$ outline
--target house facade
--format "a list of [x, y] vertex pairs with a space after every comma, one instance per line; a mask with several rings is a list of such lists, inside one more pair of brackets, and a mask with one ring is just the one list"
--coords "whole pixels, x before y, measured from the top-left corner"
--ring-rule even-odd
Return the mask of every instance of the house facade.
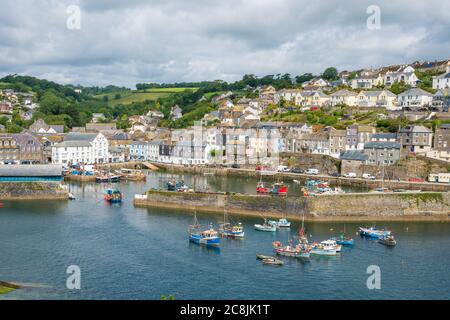
[[108, 141], [102, 133], [69, 133], [65, 138], [63, 142], [57, 144], [52, 147], [52, 163], [66, 165], [79, 163], [88, 164], [106, 163], [109, 162]]
[[407, 152], [422, 154], [430, 151], [432, 147], [433, 133], [431, 130], [423, 126], [417, 125], [410, 125], [412, 126], [407, 126], [399, 130], [399, 134], [398, 136], [404, 151]]
[[401, 107], [406, 108], [404, 107], [415, 108], [428, 107], [432, 105], [433, 101], [433, 95], [425, 90], [418, 88], [412, 88], [398, 95], [398, 105]]

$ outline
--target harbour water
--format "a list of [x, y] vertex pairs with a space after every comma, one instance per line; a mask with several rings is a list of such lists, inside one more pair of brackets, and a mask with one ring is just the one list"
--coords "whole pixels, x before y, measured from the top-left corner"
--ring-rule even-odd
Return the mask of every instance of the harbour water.
[[[346, 230], [356, 238], [355, 248], [344, 248], [340, 256], [328, 258], [311, 258], [309, 262], [284, 257], [285, 265], [281, 267], [265, 266], [255, 258], [255, 253], [272, 254], [272, 242], [278, 240], [285, 243], [299, 230], [297, 221], [290, 229], [270, 233], [255, 231], [252, 224], [261, 222], [263, 218], [229, 217], [244, 224], [246, 236], [241, 240], [224, 239], [220, 249], [208, 249], [188, 242], [188, 227], [193, 221], [193, 214], [177, 210], [166, 210], [150, 208], [134, 208], [132, 202], [134, 194], [143, 192], [150, 188], [162, 187], [170, 174], [150, 172], [146, 182], [125, 182], [117, 185], [124, 194], [124, 203], [112, 206], [103, 200], [104, 184], [71, 184], [70, 189], [78, 200], [53, 202], [42, 201], [6, 202], [0, 210], [0, 280], [29, 284], [31, 288], [17, 290], [0, 297], [2, 299], [158, 299], [163, 295], [172, 295], [177, 299], [450, 299], [450, 293], [450, 223], [424, 222], [381, 223], [378, 227], [387, 227], [393, 231], [399, 244], [392, 249], [355, 235], [358, 223], [346, 223]], [[229, 178], [210, 176], [187, 176], [183, 176], [188, 184], [203, 190], [254, 193], [256, 180], [248, 178]], [[310, 240], [320, 241], [337, 234], [343, 229], [343, 223], [307, 223], [307, 235]], [[66, 289], [66, 268], [71, 265], [78, 265], [81, 271], [81, 290]], [[381, 290], [368, 290], [366, 283], [369, 276], [366, 272], [369, 265], [378, 265], [381, 270]], [[217, 225], [223, 216], [198, 213], [197, 218], [205, 228], [211, 222]], [[291, 193], [299, 192], [299, 187], [292, 184]]]

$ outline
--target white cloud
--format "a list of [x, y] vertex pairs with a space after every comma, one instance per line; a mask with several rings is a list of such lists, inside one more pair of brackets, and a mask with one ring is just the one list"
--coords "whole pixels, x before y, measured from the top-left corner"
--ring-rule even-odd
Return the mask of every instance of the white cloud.
[[[204, 0], [191, 1], [175, 0], [132, 1], [108, 0], [49, 0], [43, 1], [3, 0], [0, 15], [0, 74], [17, 73], [34, 75], [65, 83], [101, 85], [113, 84], [132, 86], [137, 82], [167, 82], [223, 79], [236, 80], [246, 73], [261, 75], [283, 73], [322, 72], [327, 66], [335, 66], [340, 70], [447, 57], [450, 50], [450, 3], [439, 1], [378, 1], [381, 9], [381, 30], [366, 29], [366, 9], [373, 1], [357, 0], [348, 1], [328, 0], [305, 1], [291, 0], [230, 0], [226, 1]], [[67, 5], [81, 5], [81, 30], [66, 29]]]

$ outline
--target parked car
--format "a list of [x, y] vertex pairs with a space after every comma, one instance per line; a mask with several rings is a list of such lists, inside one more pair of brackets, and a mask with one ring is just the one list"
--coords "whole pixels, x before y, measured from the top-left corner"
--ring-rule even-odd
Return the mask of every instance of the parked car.
[[356, 178], [356, 173], [352, 172], [350, 172], [345, 174], [344, 173], [344, 177], [349, 178]]
[[280, 165], [279, 167], [278, 165], [277, 171], [280, 172], [290, 172], [290, 168], [289, 170], [288, 166]]
[[239, 165], [235, 163], [234, 165], [233, 163], [231, 167], [237, 169], [241, 168], [240, 167]]
[[337, 172], [332, 172], [330, 175], [334, 177], [340, 177], [341, 175]]
[[364, 173], [363, 173], [362, 177], [365, 179], [375, 180], [376, 178], [376, 177], [370, 174]]
[[408, 181], [411, 182], [424, 182], [425, 180], [421, 178], [409, 178]]
[[304, 173], [304, 170], [299, 168], [292, 168], [291, 171], [293, 173]]
[[315, 175], [319, 174], [319, 173], [318, 169], [310, 168], [309, 170], [308, 168], [305, 172], [306, 174]]

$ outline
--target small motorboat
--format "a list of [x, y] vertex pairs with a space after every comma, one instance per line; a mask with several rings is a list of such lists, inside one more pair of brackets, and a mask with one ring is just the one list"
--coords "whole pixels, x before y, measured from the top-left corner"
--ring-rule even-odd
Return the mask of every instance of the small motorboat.
[[271, 220], [268, 221], [268, 224], [273, 225], [275, 225], [277, 227], [284, 227], [289, 228], [291, 224], [287, 219], [283, 218], [282, 218], [277, 221]]
[[261, 254], [256, 254], [256, 258], [259, 260], [270, 259], [274, 259], [274, 257]]
[[262, 263], [268, 265], [282, 266], [284, 263], [284, 262], [276, 258], [275, 258], [271, 257], [273, 258], [263, 259], [262, 258]]
[[367, 228], [359, 227], [358, 233], [362, 236], [363, 236], [375, 239], [379, 239], [390, 235], [391, 231], [387, 230], [379, 230], [374, 227]]
[[330, 238], [332, 240], [336, 241], [337, 244], [345, 246], [353, 246], [354, 244], [354, 239], [350, 237], [346, 236], [343, 234], [341, 234], [338, 238], [334, 237]]
[[69, 200], [75, 200], [76, 198], [73, 194], [69, 192], [68, 195]]
[[276, 230], [276, 226], [274, 225], [268, 224], [267, 220], [265, 218], [264, 220], [264, 224], [255, 224], [254, 226], [256, 230], [270, 232], [275, 232]]
[[109, 188], [105, 190], [104, 199], [109, 202], [112, 203], [121, 203], [123, 197], [121, 192], [117, 189], [116, 189]]
[[378, 238], [378, 242], [384, 245], [389, 246], [396, 246], [396, 241], [393, 235], [391, 235], [383, 237], [379, 239]]

